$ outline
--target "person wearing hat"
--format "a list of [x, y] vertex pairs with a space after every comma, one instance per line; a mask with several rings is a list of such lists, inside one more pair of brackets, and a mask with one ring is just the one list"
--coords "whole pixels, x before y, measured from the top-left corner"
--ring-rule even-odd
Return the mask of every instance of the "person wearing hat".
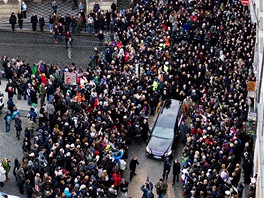
[[165, 194], [166, 194], [167, 188], [168, 186], [166, 182], [161, 178], [156, 184], [155, 186], [156, 190], [157, 195], [158, 193], [158, 198], [164, 198]]

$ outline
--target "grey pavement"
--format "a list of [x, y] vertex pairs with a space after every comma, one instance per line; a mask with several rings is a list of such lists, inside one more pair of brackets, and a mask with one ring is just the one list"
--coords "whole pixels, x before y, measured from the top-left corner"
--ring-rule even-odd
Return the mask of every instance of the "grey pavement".
[[[18, 158], [21, 163], [21, 160], [23, 155], [22, 146], [23, 138], [23, 133], [21, 133], [21, 139], [17, 140], [14, 128], [14, 122], [11, 123], [11, 131], [9, 132], [5, 132], [5, 124], [4, 117], [6, 109], [7, 103], [7, 95], [4, 91], [6, 87], [7, 81], [5, 80], [1, 80], [0, 91], [5, 94], [4, 95], [4, 99], [5, 105], [4, 109], [2, 109], [0, 116], [0, 127], [1, 125], [0, 132], [0, 160], [1, 160], [6, 157], [7, 158], [11, 160], [11, 169], [9, 173], [10, 180], [5, 181], [5, 186], [1, 189], [2, 191], [12, 195], [16, 195], [22, 198], [26, 198], [26, 195], [21, 195], [16, 187], [15, 181], [15, 177], [13, 176], [14, 158]], [[26, 116], [28, 112], [30, 107], [27, 105], [26, 101], [22, 100], [18, 101], [16, 97], [14, 97], [14, 102], [20, 112], [22, 123], [22, 128], [24, 129], [27, 125], [27, 120]]]

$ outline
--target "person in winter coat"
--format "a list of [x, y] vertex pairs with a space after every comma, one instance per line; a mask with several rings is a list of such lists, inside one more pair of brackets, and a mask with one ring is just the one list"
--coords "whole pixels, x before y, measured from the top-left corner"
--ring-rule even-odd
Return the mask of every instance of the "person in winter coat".
[[142, 138], [143, 142], [145, 142], [146, 143], [148, 138], [149, 130], [149, 125], [147, 119], [144, 119], [143, 123], [142, 124]]
[[165, 158], [163, 170], [163, 179], [166, 179], [167, 181], [168, 177], [168, 176], [170, 172], [171, 167], [171, 163], [170, 158], [166, 157], [168, 158]]
[[175, 180], [176, 178], [178, 183], [179, 179], [179, 175], [181, 171], [181, 166], [177, 159], [175, 159], [173, 163], [173, 184], [172, 185], [176, 184], [175, 183]]
[[17, 15], [19, 27], [21, 31], [23, 27], [23, 18], [24, 18], [22, 13], [20, 10]]
[[26, 16], [26, 14], [28, 7], [25, 3], [24, 0], [21, 5], [21, 9], [23, 16], [24, 19], [28, 18]]
[[3, 158], [2, 162], [1, 162], [6, 172], [5, 175], [6, 175], [6, 179], [10, 180], [9, 179], [8, 174], [10, 171], [11, 166], [10, 165], [10, 160], [7, 158]]
[[33, 14], [31, 17], [32, 29], [35, 33], [36, 32], [37, 22], [38, 24], [38, 19], [36, 14]]
[[30, 91], [30, 95], [31, 103], [33, 103], [37, 104], [38, 102], [37, 93], [34, 87], [32, 86]]
[[137, 156], [134, 156], [133, 159], [131, 159], [129, 167], [130, 169], [130, 181], [132, 181], [133, 176], [137, 175], [135, 172], [137, 164], [139, 164], [138, 159], [137, 161]]
[[77, 24], [75, 16], [72, 16], [71, 23], [71, 33], [74, 34], [76, 32], [76, 28]]
[[148, 181], [148, 178], [146, 182], [146, 183], [141, 186], [141, 189], [143, 192], [142, 198], [153, 198], [153, 194], [152, 191], [153, 187], [153, 183]]
[[163, 179], [160, 179], [159, 182], [157, 182], [155, 186], [156, 188], [156, 193], [158, 194], [158, 198], [164, 198], [165, 195], [167, 190], [168, 185], [167, 184]]
[[5, 122], [6, 132], [9, 132], [10, 131], [10, 127], [12, 119], [11, 115], [9, 111], [7, 111], [4, 117]]
[[15, 176], [16, 182], [16, 187], [18, 187], [18, 182], [16, 173], [21, 164], [20, 163], [17, 157], [14, 161], [13, 174]]
[[32, 198], [32, 196], [34, 192], [33, 187], [29, 179], [27, 179], [25, 183], [25, 189], [27, 196], [27, 198]]
[[115, 173], [113, 175], [114, 186], [118, 193], [119, 189], [119, 185], [121, 180], [121, 176], [119, 172]]
[[45, 24], [45, 20], [42, 14], [39, 19], [39, 24], [41, 32], [45, 31], [43, 29]]
[[117, 198], [118, 195], [117, 190], [116, 191], [113, 184], [108, 190], [107, 195], [108, 198]]
[[140, 147], [141, 143], [141, 140], [142, 136], [141, 138], [142, 134], [141, 135], [142, 131], [142, 128], [139, 123], [140, 122], [137, 122], [134, 127], [135, 135], [135, 143], [137, 143]]
[[17, 116], [15, 119], [15, 126], [16, 132], [16, 136], [18, 139], [19, 140], [20, 140], [20, 136], [22, 129], [22, 123], [21, 119]]
[[11, 24], [12, 30], [13, 31], [15, 31], [15, 25], [17, 22], [17, 18], [14, 13], [13, 11], [9, 19], [9, 23]]
[[129, 183], [124, 179], [122, 179], [122, 181], [119, 186], [121, 194], [121, 197], [124, 198], [128, 198], [128, 185]]
[[124, 170], [126, 169], [126, 164], [127, 164], [125, 159], [120, 159], [119, 162], [119, 168], [122, 176]]
[[179, 129], [181, 138], [181, 142], [184, 144], [185, 144], [187, 139], [186, 135], [188, 134], [189, 130], [187, 125], [186, 125], [185, 121], [182, 121], [180, 126]]
[[21, 194], [24, 194], [24, 190], [25, 178], [25, 173], [22, 167], [20, 166], [17, 170], [16, 174], [17, 178], [18, 186], [19, 189]]
[[11, 118], [12, 116], [12, 120], [16, 119], [15, 118], [20, 116], [20, 113], [16, 106], [15, 107], [14, 105], [13, 110]]
[[66, 187], [63, 192], [65, 194], [65, 198], [71, 198], [72, 197], [68, 187]]
[[3, 166], [1, 162], [0, 165], [0, 186], [3, 187], [4, 185], [5, 180], [6, 182], [6, 171]]

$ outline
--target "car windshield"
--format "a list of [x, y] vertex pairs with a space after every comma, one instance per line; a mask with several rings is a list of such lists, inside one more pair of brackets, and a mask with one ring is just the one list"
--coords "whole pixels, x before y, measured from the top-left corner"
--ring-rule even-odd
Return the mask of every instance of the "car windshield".
[[160, 138], [171, 139], [175, 138], [174, 137], [174, 133], [173, 129], [169, 128], [162, 127], [156, 126], [155, 125], [154, 131], [153, 129], [152, 135]]

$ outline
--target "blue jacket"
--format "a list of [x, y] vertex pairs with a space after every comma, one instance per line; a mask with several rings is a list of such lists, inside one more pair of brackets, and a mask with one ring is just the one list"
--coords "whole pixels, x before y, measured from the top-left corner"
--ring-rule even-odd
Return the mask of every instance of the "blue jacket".
[[143, 192], [142, 198], [150, 198], [151, 193], [153, 188], [153, 183], [151, 182], [149, 182], [149, 189], [145, 187], [147, 186], [143, 185], [142, 184], [141, 189]]
[[[123, 157], [124, 154], [124, 152], [122, 152], [120, 150], [114, 153], [114, 154], [112, 154], [112, 158], [114, 158], [117, 164], [118, 163], [119, 164], [119, 161]], [[121, 155], [119, 155], [120, 153], [121, 152]], [[119, 156], [118, 156], [119, 155]]]
[[97, 165], [98, 161], [94, 162], [96, 163], [89, 165], [89, 163], [86, 167], [87, 170], [93, 170]]
[[67, 196], [64, 197], [68, 198], [71, 198], [72, 196], [70, 192], [66, 190], [65, 189], [63, 193]]

